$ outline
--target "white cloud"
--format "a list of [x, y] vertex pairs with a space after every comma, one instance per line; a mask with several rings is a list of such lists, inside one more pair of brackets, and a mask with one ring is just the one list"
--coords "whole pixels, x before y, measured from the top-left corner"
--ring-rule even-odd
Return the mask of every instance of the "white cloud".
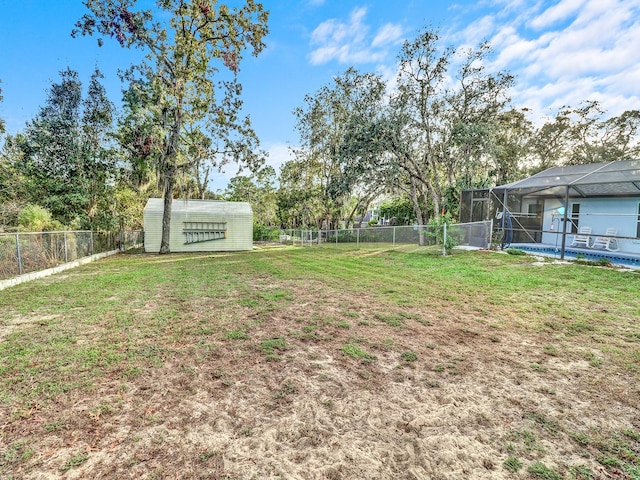
[[557, 22], [565, 20], [578, 11], [584, 5], [586, 0], [562, 0], [557, 4], [549, 8], [536, 17], [530, 22], [530, 26], [537, 29], [545, 28]]
[[268, 151], [269, 155], [267, 159], [266, 164], [271, 166], [275, 169], [278, 174], [282, 165], [293, 158], [290, 149], [290, 145], [283, 143], [273, 143], [268, 147]]
[[394, 24], [386, 24], [378, 30], [378, 32], [373, 40], [371, 44], [372, 47], [384, 46], [397, 44], [402, 38], [404, 33], [402, 27], [398, 25]]
[[637, 47], [640, 43], [640, 0], [558, 0], [550, 6], [546, 2], [522, 3], [517, 10], [513, 5], [502, 5], [502, 0], [494, 0], [493, 6], [480, 17], [458, 32], [448, 32], [458, 45], [464, 39], [476, 46], [483, 37], [489, 39], [496, 53], [491, 68], [507, 70], [516, 75], [516, 86], [512, 95], [515, 106], [525, 106], [539, 112], [567, 105], [575, 106], [586, 100], [598, 100], [610, 115], [617, 115], [628, 109], [637, 108], [640, 95], [640, 51]]
[[309, 59], [312, 65], [320, 65], [335, 60], [343, 64], [364, 63], [374, 63], [383, 61], [389, 54], [390, 47], [397, 45], [402, 38], [403, 30], [401, 26], [389, 23], [380, 27], [374, 37], [370, 38], [369, 32], [370, 28], [364, 21], [367, 11], [364, 7], [354, 8], [347, 22], [336, 19], [330, 19], [319, 24], [311, 34], [311, 45], [316, 47], [309, 53]]

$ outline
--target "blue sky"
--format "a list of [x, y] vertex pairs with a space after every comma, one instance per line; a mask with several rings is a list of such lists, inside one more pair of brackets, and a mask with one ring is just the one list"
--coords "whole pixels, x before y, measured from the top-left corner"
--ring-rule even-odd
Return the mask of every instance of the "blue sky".
[[[576, 105], [585, 100], [598, 100], [611, 116], [629, 109], [640, 109], [640, 0], [466, 0], [449, 2], [434, 0], [361, 0], [262, 0], [270, 15], [267, 47], [258, 58], [247, 57], [240, 72], [246, 111], [251, 117], [264, 149], [270, 152], [269, 163], [277, 167], [289, 158], [288, 149], [298, 141], [292, 109], [302, 105], [305, 94], [311, 94], [351, 66], [363, 72], [378, 72], [388, 79], [394, 78], [396, 59], [402, 40], [414, 37], [419, 29], [428, 25], [439, 27], [445, 43], [457, 46], [475, 46], [483, 40], [490, 40], [495, 50], [491, 68], [508, 70], [517, 77], [512, 96], [514, 106], [530, 108], [533, 122], [541, 122], [563, 105]], [[70, 38], [74, 22], [85, 12], [81, 0], [0, 0], [0, 76], [4, 98], [0, 106], [0, 116], [6, 121], [9, 134], [19, 132], [44, 103], [48, 87], [67, 66], [78, 71], [86, 86], [95, 65], [106, 75], [105, 85], [115, 104], [119, 103], [121, 86], [116, 71], [137, 61], [140, 52], [123, 50], [115, 41], [107, 41], [101, 49], [92, 38]], [[236, 169], [228, 166], [212, 185], [213, 189], [223, 188]]]

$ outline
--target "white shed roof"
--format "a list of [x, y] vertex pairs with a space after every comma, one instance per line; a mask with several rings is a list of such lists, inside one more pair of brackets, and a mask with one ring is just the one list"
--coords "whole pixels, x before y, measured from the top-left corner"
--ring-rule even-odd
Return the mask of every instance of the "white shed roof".
[[[242, 215], [252, 215], [252, 211], [250, 203], [246, 202], [232, 202], [213, 200], [196, 200], [174, 199], [171, 208], [172, 213], [185, 212], [193, 213], [200, 212], [208, 213], [213, 212], [231, 216]], [[144, 210], [148, 213], [162, 213], [164, 208], [164, 200], [161, 198], [149, 198]]]

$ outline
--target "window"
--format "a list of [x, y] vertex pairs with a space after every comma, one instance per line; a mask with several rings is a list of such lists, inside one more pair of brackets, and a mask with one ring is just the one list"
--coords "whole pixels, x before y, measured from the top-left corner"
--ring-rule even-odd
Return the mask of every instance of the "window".
[[579, 224], [580, 204], [578, 203], [573, 203], [571, 209], [571, 215], [569, 219], [570, 223], [570, 233], [577, 233], [578, 231]]

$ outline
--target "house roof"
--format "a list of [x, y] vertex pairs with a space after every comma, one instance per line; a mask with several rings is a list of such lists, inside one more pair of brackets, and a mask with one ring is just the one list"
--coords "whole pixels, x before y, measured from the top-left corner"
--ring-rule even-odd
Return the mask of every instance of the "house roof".
[[[250, 203], [246, 202], [234, 202], [211, 200], [174, 199], [171, 208], [172, 213], [182, 212], [191, 213], [197, 213], [201, 212], [208, 213], [215, 213], [232, 216], [237, 215], [252, 215], [252, 209]], [[164, 200], [161, 198], [149, 198], [144, 210], [149, 213], [153, 212], [162, 214], [164, 207]]]
[[617, 196], [640, 195], [640, 160], [627, 160], [551, 168], [526, 179], [493, 188], [493, 192], [516, 191], [520, 194], [528, 195], [555, 196], [564, 196], [568, 187], [574, 192], [583, 197], [596, 196]]

